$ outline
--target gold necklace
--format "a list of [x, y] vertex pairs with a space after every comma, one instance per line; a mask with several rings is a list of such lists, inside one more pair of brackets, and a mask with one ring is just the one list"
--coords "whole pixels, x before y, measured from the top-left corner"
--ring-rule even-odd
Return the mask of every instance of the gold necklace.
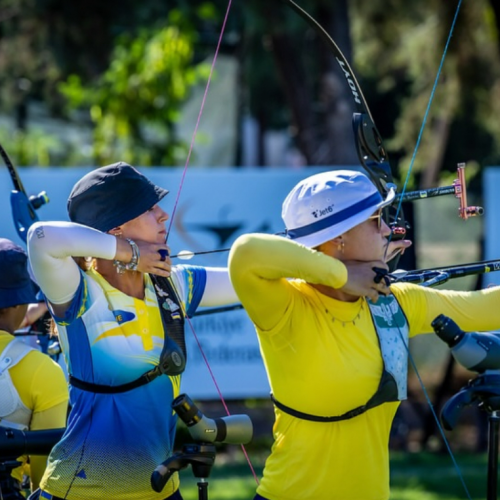
[[365, 300], [361, 300], [360, 309], [353, 318], [349, 320], [343, 321], [333, 315], [323, 301], [321, 297], [321, 292], [312, 287], [325, 311], [325, 312], [330, 318], [333, 323], [337, 322], [341, 323], [344, 328], [347, 324], [351, 324], [355, 325], [357, 320], [360, 318], [362, 313], [364, 309]]

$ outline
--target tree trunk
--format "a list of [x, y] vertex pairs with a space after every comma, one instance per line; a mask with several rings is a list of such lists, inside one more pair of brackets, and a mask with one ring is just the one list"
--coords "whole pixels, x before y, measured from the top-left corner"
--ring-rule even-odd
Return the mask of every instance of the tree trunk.
[[313, 100], [308, 88], [303, 69], [299, 63], [299, 59], [295, 46], [289, 36], [285, 34], [271, 34], [271, 41], [274, 59], [293, 118], [294, 134], [297, 142], [297, 146], [305, 158], [308, 165], [314, 165], [316, 152], [318, 149], [317, 134], [315, 129], [313, 115], [312, 111], [313, 107]]
[[[354, 105], [350, 89], [337, 62], [327, 47], [323, 43], [322, 59], [323, 74], [321, 80], [321, 101], [323, 105], [324, 115], [325, 138], [321, 147], [318, 152], [317, 164], [359, 165], [352, 125], [352, 117], [354, 110]], [[336, 0], [322, 4], [319, 10], [319, 19], [324, 23], [324, 27], [333, 39], [351, 66], [352, 46], [350, 35], [350, 29], [347, 0]]]
[[432, 127], [432, 139], [435, 146], [433, 154], [425, 170], [423, 170], [419, 189], [429, 189], [438, 185], [439, 175], [443, 168], [443, 163], [450, 133], [451, 122], [451, 118], [447, 113], [446, 116], [436, 119]]
[[[316, 48], [312, 53], [304, 54], [302, 47], [296, 45], [288, 34], [274, 32], [271, 36], [274, 59], [283, 85], [283, 89], [290, 107], [296, 132], [297, 145], [309, 165], [348, 165], [359, 164], [355, 147], [352, 126], [353, 103], [349, 88], [333, 55], [320, 39], [316, 39]], [[349, 60], [351, 55], [351, 45], [347, 4], [347, 0], [333, 0], [321, 5], [316, 15], [325, 29], [329, 32]], [[305, 56], [319, 58], [319, 72], [311, 79], [319, 83], [319, 87], [306, 84], [312, 77], [306, 78], [304, 67], [300, 62]], [[276, 11], [270, 9], [269, 13], [277, 15]], [[319, 97], [313, 94], [319, 88]], [[308, 29], [304, 20], [304, 30]], [[318, 103], [320, 110], [318, 114]]]
[[[500, 5], [498, 1], [499, 0], [490, 0], [490, 4], [492, 9], [494, 13], [494, 19], [497, 33], [500, 32]], [[500, 56], [500, 39], [497, 35], [497, 45], [499, 54]]]

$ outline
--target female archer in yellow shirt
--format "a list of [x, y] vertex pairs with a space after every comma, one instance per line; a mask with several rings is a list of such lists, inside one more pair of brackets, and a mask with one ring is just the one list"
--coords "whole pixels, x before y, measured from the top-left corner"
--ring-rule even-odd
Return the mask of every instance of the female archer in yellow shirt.
[[389, 496], [389, 437], [392, 422], [400, 401], [406, 398], [408, 338], [418, 334], [434, 332], [430, 323], [441, 313], [451, 317], [465, 330], [491, 330], [500, 328], [500, 315], [495, 313], [500, 296], [500, 287], [474, 292], [442, 291], [405, 283], [389, 285], [375, 269], [386, 270], [386, 254], [409, 247], [410, 241], [388, 242], [391, 231], [382, 218], [382, 209], [394, 200], [392, 190], [384, 199], [366, 175], [356, 171], [338, 170], [313, 175], [300, 182], [284, 200], [282, 214], [287, 230], [287, 237], [257, 234], [242, 235], [233, 245], [229, 259], [230, 276], [236, 291], [256, 329], [275, 404], [274, 444], [267, 460], [255, 500], [387, 500]]

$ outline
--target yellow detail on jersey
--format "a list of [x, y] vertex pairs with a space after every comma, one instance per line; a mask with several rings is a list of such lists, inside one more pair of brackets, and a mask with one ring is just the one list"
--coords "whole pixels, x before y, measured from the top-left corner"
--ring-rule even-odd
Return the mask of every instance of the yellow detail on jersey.
[[192, 303], [194, 284], [193, 277], [193, 273], [191, 270], [187, 270], [188, 284], [188, 299], [187, 303]]
[[170, 379], [172, 384], [173, 390], [174, 399], [178, 396], [180, 395], [180, 389], [181, 379], [180, 375], [175, 375], [177, 376], [169, 376]]
[[84, 278], [83, 281], [83, 296], [82, 301], [80, 305], [80, 308], [77, 314], [77, 318], [80, 318], [86, 311], [86, 305], [88, 298], [88, 287], [87, 282]]
[[115, 328], [110, 329], [100, 335], [94, 340], [94, 344], [105, 338], [114, 337], [129, 337], [135, 335], [141, 337], [142, 342], [144, 350], [148, 351], [153, 349], [153, 342], [151, 337], [151, 333], [149, 328], [141, 328], [141, 321], [132, 321], [123, 324]]

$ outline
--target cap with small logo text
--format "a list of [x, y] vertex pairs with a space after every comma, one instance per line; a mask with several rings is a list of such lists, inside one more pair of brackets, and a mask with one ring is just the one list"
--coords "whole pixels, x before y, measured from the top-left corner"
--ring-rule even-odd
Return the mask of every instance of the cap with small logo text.
[[308, 247], [313, 248], [339, 236], [368, 219], [377, 210], [392, 203], [395, 197], [395, 189], [390, 189], [385, 200], [374, 184], [364, 173], [350, 170], [334, 170], [313, 175], [299, 182], [286, 197], [282, 207], [282, 217], [285, 223], [287, 237]]

